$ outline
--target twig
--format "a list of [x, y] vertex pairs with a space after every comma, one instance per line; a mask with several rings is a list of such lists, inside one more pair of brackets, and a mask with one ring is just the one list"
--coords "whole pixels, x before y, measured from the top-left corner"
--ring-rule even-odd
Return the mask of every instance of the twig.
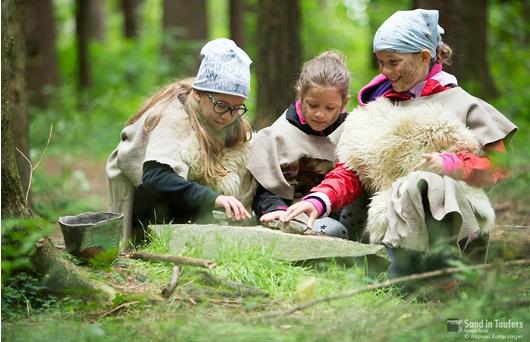
[[50, 143], [53, 131], [53, 123], [51, 123], [50, 127], [50, 131], [48, 139], [43, 152], [39, 160], [35, 166], [34, 167], [31, 161], [20, 149], [16, 148], [16, 149], [28, 163], [30, 167], [30, 172], [28, 181], [28, 185], [25, 197], [26, 202], [28, 201], [29, 195], [30, 190], [32, 182], [32, 176], [33, 172], [37, 169], [43, 159], [44, 156]]
[[112, 282], [109, 282], [109, 283], [111, 286], [121, 290], [132, 290], [138, 288], [147, 284], [147, 282], [143, 282], [139, 284], [131, 286], [124, 286], [116, 284]]
[[105, 317], [113, 313], [126, 307], [134, 305], [140, 303], [140, 301], [133, 301], [129, 302], [123, 303], [108, 311], [104, 313], [99, 316], [100, 319]]
[[214, 268], [217, 264], [213, 261], [209, 260], [190, 257], [169, 255], [167, 254], [154, 254], [142, 252], [132, 252], [125, 254], [125, 257], [134, 259], [138, 259], [148, 261], [160, 261], [173, 263], [177, 265], [182, 265], [195, 266], [202, 267], [210, 269]]
[[[337, 295], [328, 296], [295, 306], [288, 310], [280, 312], [274, 312], [257, 317], [257, 319], [265, 319], [286, 316], [293, 313], [324, 302], [330, 302], [338, 299], [342, 299], [353, 296], [360, 293], [382, 288], [405, 282], [424, 279], [451, 274], [472, 270], [487, 269], [493, 267], [495, 264], [482, 264], [465, 267], [457, 267], [447, 268], [423, 273], [419, 273], [396, 278], [379, 283], [369, 285], [347, 292]], [[530, 259], [520, 259], [518, 260], [508, 261], [502, 264], [504, 266], [519, 266], [530, 265]]]
[[177, 285], [178, 279], [179, 281], [180, 271], [178, 266], [174, 266], [172, 276], [169, 282], [166, 286], [161, 292], [161, 294], [165, 299], [169, 298], [174, 291]]

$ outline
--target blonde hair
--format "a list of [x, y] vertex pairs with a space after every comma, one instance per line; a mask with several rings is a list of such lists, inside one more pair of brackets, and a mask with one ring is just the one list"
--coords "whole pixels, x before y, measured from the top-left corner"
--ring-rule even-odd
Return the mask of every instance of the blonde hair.
[[[197, 171], [199, 178], [209, 185], [216, 185], [216, 180], [221, 176], [226, 176], [228, 173], [222, 164], [219, 158], [223, 149], [227, 147], [235, 148], [249, 141], [252, 136], [252, 132], [251, 127], [246, 117], [239, 117], [231, 124], [223, 129], [221, 136], [211, 128], [205, 120], [200, 107], [200, 103], [194, 98], [194, 94], [199, 92], [191, 87], [195, 78], [188, 78], [173, 83], [163, 88], [144, 102], [140, 110], [127, 121], [126, 125], [130, 125], [134, 123], [151, 108], [160, 103], [176, 98], [184, 105], [186, 111], [190, 118], [190, 125], [196, 133], [200, 148], [198, 152], [203, 163], [199, 163]], [[162, 111], [152, 111], [145, 120], [143, 129], [145, 134], [149, 134], [158, 124], [163, 113]]]
[[345, 58], [342, 54], [332, 51], [327, 51], [304, 63], [298, 80], [295, 87], [303, 96], [309, 88], [314, 86], [327, 87], [334, 87], [338, 89], [344, 102], [349, 95], [350, 73], [345, 63]]
[[450, 46], [446, 44], [442, 41], [438, 46], [436, 50], [436, 54], [437, 54], [436, 60], [443, 64], [450, 65], [451, 65], [452, 61], [452, 56], [453, 52]]

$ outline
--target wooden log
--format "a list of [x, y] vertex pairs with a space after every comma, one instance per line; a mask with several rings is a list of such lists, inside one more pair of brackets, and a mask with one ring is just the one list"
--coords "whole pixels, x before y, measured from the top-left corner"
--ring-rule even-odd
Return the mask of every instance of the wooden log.
[[497, 225], [490, 235], [490, 245], [491, 255], [495, 257], [499, 256], [506, 260], [520, 258], [530, 258], [530, 227], [522, 225]]
[[61, 254], [53, 245], [50, 240], [46, 238], [38, 241], [30, 257], [36, 272], [42, 275], [42, 282], [46, 289], [53, 293], [72, 296], [104, 303], [110, 303], [115, 297], [115, 291], [108, 285], [94, 278], [90, 273], [75, 265]]

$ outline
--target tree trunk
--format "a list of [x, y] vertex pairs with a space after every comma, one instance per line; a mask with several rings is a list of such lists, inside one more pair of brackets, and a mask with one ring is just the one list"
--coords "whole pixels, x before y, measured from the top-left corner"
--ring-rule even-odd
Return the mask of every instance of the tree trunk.
[[[1, 210], [2, 220], [13, 218], [27, 218], [31, 216], [28, 206], [23, 194], [15, 159], [15, 148], [13, 138], [13, 126], [12, 117], [20, 114], [21, 108], [26, 108], [25, 65], [26, 56], [25, 45], [23, 6], [22, 0], [3, 0], [1, 4], [1, 20], [2, 44], [1, 67], [2, 71], [1, 82], [1, 132], [2, 136], [1, 145], [2, 149], [1, 158], [1, 194], [2, 198]], [[114, 290], [94, 279], [88, 274], [70, 262], [55, 249], [48, 239], [41, 239], [36, 244], [31, 254], [31, 259], [36, 271], [41, 274], [45, 285], [56, 292], [63, 294], [70, 294], [102, 302], [109, 302], [115, 297]], [[11, 236], [5, 236], [2, 230], [2, 244], [22, 244], [30, 240], [21, 241]], [[22, 224], [17, 229], [26, 234], [17, 234], [29, 239], [26, 229]], [[3, 256], [2, 262], [12, 262]], [[3, 277], [2, 282], [7, 281]]]
[[174, 75], [180, 77], [195, 75], [200, 61], [199, 51], [208, 38], [207, 11], [205, 0], [164, 0], [163, 17], [163, 35], [162, 54]]
[[230, 0], [230, 34], [231, 38], [240, 48], [244, 49], [245, 40], [244, 37], [244, 10], [245, 12], [244, 0]]
[[2, 149], [1, 158], [1, 194], [2, 198], [1, 210], [2, 218], [17, 217], [27, 217], [31, 215], [25, 199], [16, 162], [13, 129], [13, 118], [20, 116], [26, 117], [27, 104], [26, 93], [26, 86], [24, 74], [25, 62], [25, 44], [24, 37], [22, 0], [2, 0], [2, 56], [1, 67], [2, 71], [1, 82], [2, 91], [1, 96], [1, 145]]
[[257, 79], [257, 101], [256, 116], [254, 120], [254, 128], [258, 129], [269, 125], [280, 116], [293, 100], [294, 96], [294, 88], [301, 62], [300, 13], [298, 0], [275, 1], [271, 0], [258, 0], [257, 7], [257, 60], [255, 64]]
[[493, 98], [499, 95], [490, 72], [487, 56], [487, 16], [488, 9], [487, 0], [470, 0], [466, 1], [452, 0], [439, 1], [435, 0], [414, 0], [414, 8], [437, 9], [441, 13], [439, 22], [446, 32], [443, 36], [443, 40], [453, 49], [453, 64], [447, 68], [448, 72], [452, 73], [475, 95], [487, 98]]
[[89, 2], [92, 0], [76, 0], [76, 39], [77, 47], [78, 69], [78, 86], [81, 88], [88, 88], [91, 84], [91, 75], [90, 66], [89, 49], [90, 31], [89, 27], [90, 23], [88, 19], [89, 15]]
[[57, 86], [59, 81], [58, 66], [56, 48], [56, 34], [54, 13], [52, 0], [24, 0], [24, 19], [26, 39], [26, 78], [30, 103], [44, 108], [47, 105], [49, 97], [49, 92], [46, 92], [46, 88], [52, 86]]
[[105, 41], [106, 31], [105, 8], [106, 0], [88, 0], [87, 4], [88, 8], [87, 12], [86, 12], [88, 24], [89, 38], [101, 42]]
[[141, 0], [121, 0], [120, 3], [122, 9], [124, 21], [123, 32], [125, 38], [134, 39], [138, 37], [138, 8]]

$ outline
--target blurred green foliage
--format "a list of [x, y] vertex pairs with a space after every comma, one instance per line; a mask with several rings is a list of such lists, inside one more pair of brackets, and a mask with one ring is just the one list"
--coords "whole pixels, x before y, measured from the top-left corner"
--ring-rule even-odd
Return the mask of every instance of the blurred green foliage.
[[31, 270], [30, 252], [32, 251], [35, 244], [39, 239], [49, 234], [52, 228], [48, 222], [40, 218], [29, 218], [27, 219], [12, 219], [2, 220], [1, 239], [2, 243], [1, 248], [2, 261], [1, 265], [2, 285], [8, 281], [11, 275], [22, 270]]

